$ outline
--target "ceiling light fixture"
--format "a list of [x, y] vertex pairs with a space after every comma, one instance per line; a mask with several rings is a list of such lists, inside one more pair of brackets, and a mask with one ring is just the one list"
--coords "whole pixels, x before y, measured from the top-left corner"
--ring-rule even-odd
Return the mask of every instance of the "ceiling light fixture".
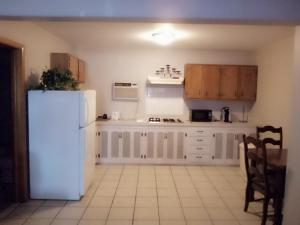
[[173, 32], [169, 31], [162, 31], [160, 32], [156, 32], [152, 34], [153, 41], [155, 41], [157, 43], [161, 45], [167, 45], [172, 43], [175, 39], [175, 34]]

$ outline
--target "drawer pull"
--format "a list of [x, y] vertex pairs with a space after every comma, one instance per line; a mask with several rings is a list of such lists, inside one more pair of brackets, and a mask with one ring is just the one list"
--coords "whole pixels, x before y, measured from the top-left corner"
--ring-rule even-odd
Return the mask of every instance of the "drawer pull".
[[196, 156], [196, 158], [204, 158], [201, 156]]
[[195, 132], [202, 133], [205, 131], [199, 130]]
[[197, 139], [198, 142], [202, 142], [204, 140], [200, 139]]
[[198, 150], [203, 150], [203, 148], [197, 147], [199, 148], [195, 148]]

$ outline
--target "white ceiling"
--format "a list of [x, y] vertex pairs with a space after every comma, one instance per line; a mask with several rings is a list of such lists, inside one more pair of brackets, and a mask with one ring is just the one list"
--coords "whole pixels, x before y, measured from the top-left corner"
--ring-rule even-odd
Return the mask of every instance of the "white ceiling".
[[293, 27], [289, 26], [261, 25], [230, 25], [200, 24], [169, 24], [176, 33], [177, 30], [182, 37], [173, 43], [167, 46], [160, 46], [148, 40], [143, 39], [142, 36], [159, 30], [165, 24], [157, 23], [136, 23], [104, 22], [76, 22], [72, 21], [68, 22], [60, 22], [37, 22], [38, 25], [67, 41], [73, 45], [78, 47], [95, 49], [124, 48], [160, 48], [199, 49], [241, 50], [255, 50], [267, 44], [293, 34]]

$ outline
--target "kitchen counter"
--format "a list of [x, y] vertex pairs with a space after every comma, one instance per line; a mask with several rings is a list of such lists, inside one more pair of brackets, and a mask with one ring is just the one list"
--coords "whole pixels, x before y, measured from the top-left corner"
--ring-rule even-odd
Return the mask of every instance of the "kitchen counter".
[[208, 127], [229, 128], [255, 128], [256, 126], [255, 124], [238, 122], [228, 123], [217, 121], [219, 122], [198, 122], [184, 121], [184, 123], [180, 123], [160, 122], [150, 122], [143, 120], [120, 120], [116, 121], [112, 120], [104, 120], [106, 121], [100, 120], [102, 121], [96, 121], [97, 126], [136, 126], [167, 127]]

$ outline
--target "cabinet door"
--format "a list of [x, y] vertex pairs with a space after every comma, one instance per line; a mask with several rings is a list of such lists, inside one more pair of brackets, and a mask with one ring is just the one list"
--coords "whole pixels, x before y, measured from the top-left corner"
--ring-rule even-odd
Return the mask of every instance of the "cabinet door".
[[202, 82], [203, 75], [202, 74], [202, 65], [192, 64], [186, 64], [185, 67], [185, 73], [184, 71], [185, 77], [185, 82], [184, 89], [185, 97], [190, 98], [199, 98], [203, 97]]
[[203, 98], [208, 99], [215, 99], [219, 98], [219, 87], [220, 73], [220, 69], [218, 65], [203, 65], [202, 68], [202, 74], [203, 78], [202, 88], [203, 92], [202, 94]]
[[130, 132], [123, 132], [122, 135], [122, 156], [125, 158], [130, 158]]
[[224, 150], [223, 141], [223, 133], [217, 133], [214, 135], [215, 139], [215, 150], [214, 159], [222, 159], [223, 157], [223, 148]]
[[113, 131], [111, 134], [111, 157], [113, 158], [117, 158], [119, 157], [120, 147], [120, 139], [122, 135], [122, 133], [120, 132]]
[[100, 158], [107, 158], [108, 156], [108, 132], [106, 131], [102, 131], [100, 134]]
[[135, 158], [143, 158], [141, 150], [141, 144], [142, 132], [134, 132], [133, 134], [134, 142], [134, 147], [133, 145], [134, 149], [133, 156]]
[[177, 145], [176, 158], [179, 159], [184, 159], [184, 139], [185, 135], [184, 132], [178, 132], [177, 135]]
[[150, 158], [150, 159], [154, 158], [154, 132], [147, 132], [146, 135], [145, 139], [146, 137], [147, 147], [146, 158]]
[[69, 70], [71, 71], [73, 76], [75, 80], [78, 80], [78, 59], [76, 57], [69, 55]]
[[254, 100], [256, 99], [257, 85], [257, 66], [240, 66], [239, 77], [239, 99], [246, 100]]
[[165, 134], [162, 132], [158, 132], [157, 135], [157, 143], [156, 141], [157, 146], [155, 147], [157, 147], [156, 158], [161, 159], [163, 159], [164, 153], [164, 144]]
[[85, 62], [82, 60], [78, 59], [78, 82], [83, 83], [85, 80]]
[[234, 156], [236, 148], [235, 143], [236, 145], [236, 137], [234, 133], [227, 133], [226, 136], [226, 159], [234, 159]]
[[166, 132], [167, 147], [166, 158], [169, 159], [173, 159], [174, 149], [174, 132], [168, 132], [167, 134]]
[[240, 67], [232, 65], [234, 66], [221, 66], [220, 71], [220, 76], [219, 97], [222, 99], [237, 99], [238, 97], [238, 80], [239, 72], [239, 68]]

